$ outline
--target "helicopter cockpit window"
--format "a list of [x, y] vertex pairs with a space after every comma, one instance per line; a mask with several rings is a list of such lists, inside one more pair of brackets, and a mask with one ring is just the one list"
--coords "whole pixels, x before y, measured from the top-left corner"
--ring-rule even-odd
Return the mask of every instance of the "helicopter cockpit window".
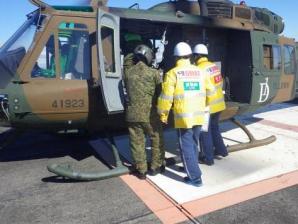
[[42, 15], [38, 15], [40, 14], [36, 12], [34, 12], [29, 15], [28, 14], [28, 19], [16, 32], [3, 46], [0, 51], [0, 53], [8, 52], [13, 51], [20, 48], [24, 48], [26, 52], [27, 52], [29, 48], [33, 41], [35, 33], [39, 28], [43, 22], [46, 16]]
[[111, 28], [104, 26], [102, 26], [101, 29], [101, 33], [102, 45], [103, 53], [104, 57], [105, 71], [109, 73], [114, 73], [116, 72], [115, 63], [114, 43], [114, 30]]
[[284, 70], [285, 74], [295, 74], [295, 51], [293, 46], [284, 46], [284, 58], [285, 56], [284, 63]]
[[55, 52], [54, 35], [52, 34], [48, 40], [40, 55], [35, 64], [31, 73], [31, 78], [55, 78], [56, 76], [55, 56]]
[[263, 64], [265, 69], [270, 70], [280, 70], [281, 68], [281, 51], [280, 46], [268, 45], [263, 45]]
[[91, 70], [90, 49], [89, 38], [89, 34], [87, 26], [85, 24], [69, 23], [64, 22], [59, 24], [59, 30], [58, 34], [59, 42], [59, 50], [60, 70], [61, 74], [60, 78], [66, 80], [72, 79], [82, 80], [86, 80], [90, 78]]
[[6, 66], [8, 68], [13, 72], [11, 73], [15, 73], [23, 58], [33, 42], [34, 36], [39, 27], [42, 23], [45, 17], [45, 16], [41, 15], [41, 17], [38, 12], [34, 12], [29, 15], [28, 14], [28, 19], [15, 33], [4, 45], [0, 48], [1, 60]]

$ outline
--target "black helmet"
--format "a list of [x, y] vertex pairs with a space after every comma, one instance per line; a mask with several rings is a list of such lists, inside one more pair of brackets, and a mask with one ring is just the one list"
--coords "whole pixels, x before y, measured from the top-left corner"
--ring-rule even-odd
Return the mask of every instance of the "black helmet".
[[[145, 58], [145, 61], [149, 66], [152, 62], [153, 57], [153, 53], [152, 49], [147, 46], [143, 44], [142, 44], [140, 45], [139, 45], [134, 49], [134, 53], [140, 60], [144, 60]], [[140, 57], [141, 55], [141, 59]]]

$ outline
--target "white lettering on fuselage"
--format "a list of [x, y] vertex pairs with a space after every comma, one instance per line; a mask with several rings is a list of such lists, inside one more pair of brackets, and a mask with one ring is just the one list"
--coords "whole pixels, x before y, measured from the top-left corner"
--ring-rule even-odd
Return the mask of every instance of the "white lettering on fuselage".
[[258, 103], [262, 103], [266, 101], [269, 97], [270, 89], [268, 83], [269, 78], [268, 77], [264, 79], [267, 81], [264, 83], [260, 83], [260, 95]]

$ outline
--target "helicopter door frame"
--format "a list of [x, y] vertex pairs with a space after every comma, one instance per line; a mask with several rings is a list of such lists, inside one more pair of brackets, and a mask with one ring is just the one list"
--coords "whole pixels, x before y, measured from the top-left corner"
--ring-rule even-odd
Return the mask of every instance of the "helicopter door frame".
[[120, 44], [120, 17], [104, 11], [99, 7], [97, 17], [97, 39], [99, 68], [101, 84], [102, 95], [108, 114], [119, 113], [124, 111], [123, 101], [122, 74], [121, 67]]
[[251, 31], [252, 57], [252, 90], [250, 104], [254, 105], [265, 104], [272, 101], [275, 96], [276, 96], [278, 87], [280, 84], [280, 80], [282, 69], [282, 55], [281, 51], [282, 49], [279, 43], [279, 39], [278, 35], [261, 31]]

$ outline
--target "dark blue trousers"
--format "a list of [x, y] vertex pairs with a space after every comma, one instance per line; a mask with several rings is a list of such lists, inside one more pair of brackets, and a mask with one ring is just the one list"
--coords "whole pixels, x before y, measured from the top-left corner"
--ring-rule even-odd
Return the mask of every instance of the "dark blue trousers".
[[202, 132], [200, 137], [202, 149], [202, 154], [200, 154], [200, 158], [202, 155], [208, 161], [213, 161], [214, 155], [215, 154], [223, 155], [227, 155], [228, 153], [219, 129], [219, 122], [220, 112], [213, 114], [210, 115], [210, 119], [209, 123], [208, 132]]
[[186, 172], [188, 177], [192, 180], [194, 180], [200, 178], [202, 174], [198, 164], [198, 151], [201, 126], [194, 126], [193, 128], [187, 129], [178, 129], [178, 133], [180, 149], [182, 161]]

